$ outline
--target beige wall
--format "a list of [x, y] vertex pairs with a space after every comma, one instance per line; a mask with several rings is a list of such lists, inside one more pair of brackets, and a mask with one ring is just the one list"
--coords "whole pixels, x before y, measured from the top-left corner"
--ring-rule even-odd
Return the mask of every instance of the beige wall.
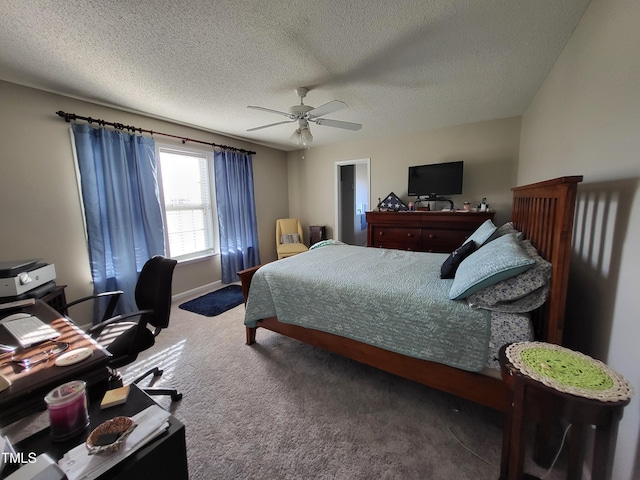
[[[286, 215], [288, 210], [286, 153], [280, 151], [178, 125], [88, 103], [0, 81], [0, 218], [2, 222], [2, 233], [0, 237], [0, 260], [36, 258], [55, 264], [58, 284], [68, 284], [67, 297], [73, 299], [92, 293], [91, 277], [69, 132], [69, 125], [54, 113], [59, 110], [202, 140], [256, 151], [254, 158], [254, 175], [261, 257], [262, 262], [276, 259], [274, 239], [275, 219]], [[193, 261], [176, 267], [173, 288], [174, 295], [220, 281], [219, 257], [214, 257], [204, 261]], [[77, 315], [87, 315], [85, 310]], [[167, 137], [159, 137], [164, 143]]]
[[464, 201], [479, 202], [483, 196], [497, 213], [496, 223], [509, 220], [511, 209], [511, 187], [515, 185], [517, 172], [520, 129], [520, 116], [506, 119], [468, 124], [373, 140], [351, 142], [290, 152], [288, 156], [290, 214], [301, 219], [302, 225], [328, 225], [328, 238], [333, 236], [335, 224], [334, 162], [371, 158], [371, 208], [377, 204], [378, 197], [384, 198], [392, 191], [406, 202], [410, 200], [407, 195], [408, 166], [464, 160], [463, 195], [452, 197], [457, 207], [461, 207]]
[[640, 255], [637, 244], [640, 237], [640, 78], [640, 3], [636, 0], [593, 0], [556, 64], [523, 117], [518, 183], [526, 183], [552, 176], [584, 174], [584, 184], [580, 186], [572, 260], [572, 270], [567, 313], [566, 338], [570, 345], [603, 360], [626, 377], [633, 385], [637, 395], [625, 410], [619, 433], [613, 480], [640, 479], [640, 445], [638, 439], [640, 424], [640, 350], [640, 323], [638, 303]]

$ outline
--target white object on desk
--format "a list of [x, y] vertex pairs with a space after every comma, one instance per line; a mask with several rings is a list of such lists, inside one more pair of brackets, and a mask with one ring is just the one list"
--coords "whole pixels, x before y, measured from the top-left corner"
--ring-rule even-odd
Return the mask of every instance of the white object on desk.
[[27, 313], [17, 313], [8, 316], [0, 320], [0, 322], [7, 330], [17, 340], [21, 347], [25, 348], [44, 341], [56, 338], [61, 334], [38, 318]]
[[0, 476], [4, 470], [7, 460], [11, 460], [11, 455], [15, 455], [15, 451], [12, 444], [7, 437], [0, 435]]
[[11, 381], [7, 378], [1, 374], [0, 375], [0, 392], [11, 386]]
[[23, 294], [45, 284], [56, 280], [55, 266], [51, 264], [42, 265], [27, 271], [13, 274], [13, 277], [0, 277], [0, 298], [18, 296]]
[[58, 480], [62, 480], [66, 478], [64, 471], [46, 454], [41, 454], [36, 457], [34, 461], [29, 460], [16, 471], [6, 478], [6, 480], [28, 480], [37, 479]]
[[0, 311], [5, 310], [16, 308], [21, 308], [27, 306], [31, 306], [35, 304], [35, 298], [27, 298], [29, 299], [19, 300], [8, 302], [0, 303]]
[[65, 353], [56, 359], [55, 364], [57, 366], [69, 366], [80, 362], [91, 356], [92, 352], [91, 348], [84, 347], [82, 348], [78, 348]]

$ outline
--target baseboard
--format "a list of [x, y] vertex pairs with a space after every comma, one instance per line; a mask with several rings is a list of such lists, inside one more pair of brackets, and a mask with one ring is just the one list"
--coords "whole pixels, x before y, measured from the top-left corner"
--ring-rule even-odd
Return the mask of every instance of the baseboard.
[[198, 287], [194, 289], [183, 292], [177, 294], [172, 296], [172, 302], [181, 302], [186, 299], [202, 295], [221, 288], [226, 285], [220, 280], [215, 282]]

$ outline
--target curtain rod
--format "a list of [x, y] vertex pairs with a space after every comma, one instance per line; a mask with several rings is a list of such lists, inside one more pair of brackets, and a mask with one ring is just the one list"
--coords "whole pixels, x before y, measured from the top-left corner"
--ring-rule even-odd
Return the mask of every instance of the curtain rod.
[[113, 127], [117, 130], [125, 130], [132, 132], [148, 133], [152, 135], [160, 135], [173, 138], [180, 139], [183, 144], [190, 142], [208, 145], [225, 150], [229, 150], [255, 156], [256, 152], [246, 150], [234, 147], [212, 143], [180, 136], [144, 129], [119, 123], [108, 122], [101, 119], [95, 119], [91, 117], [85, 117], [77, 115], [73, 113], [66, 113], [58, 110], [57, 115], [64, 118], [66, 122], [80, 120], [88, 122], [89, 124], [96, 123], [101, 126], [109, 125]]

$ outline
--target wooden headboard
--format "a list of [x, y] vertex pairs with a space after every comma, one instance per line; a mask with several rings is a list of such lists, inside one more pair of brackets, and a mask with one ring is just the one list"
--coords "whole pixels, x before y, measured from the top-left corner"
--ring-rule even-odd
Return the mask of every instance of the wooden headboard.
[[569, 176], [513, 188], [513, 201], [512, 218], [515, 228], [523, 232], [524, 236], [532, 242], [542, 256], [553, 265], [551, 279], [549, 301], [532, 315], [537, 339], [557, 344], [562, 343], [565, 310], [571, 249], [571, 243], [577, 188], [577, 184], [582, 181], [583, 176]]

